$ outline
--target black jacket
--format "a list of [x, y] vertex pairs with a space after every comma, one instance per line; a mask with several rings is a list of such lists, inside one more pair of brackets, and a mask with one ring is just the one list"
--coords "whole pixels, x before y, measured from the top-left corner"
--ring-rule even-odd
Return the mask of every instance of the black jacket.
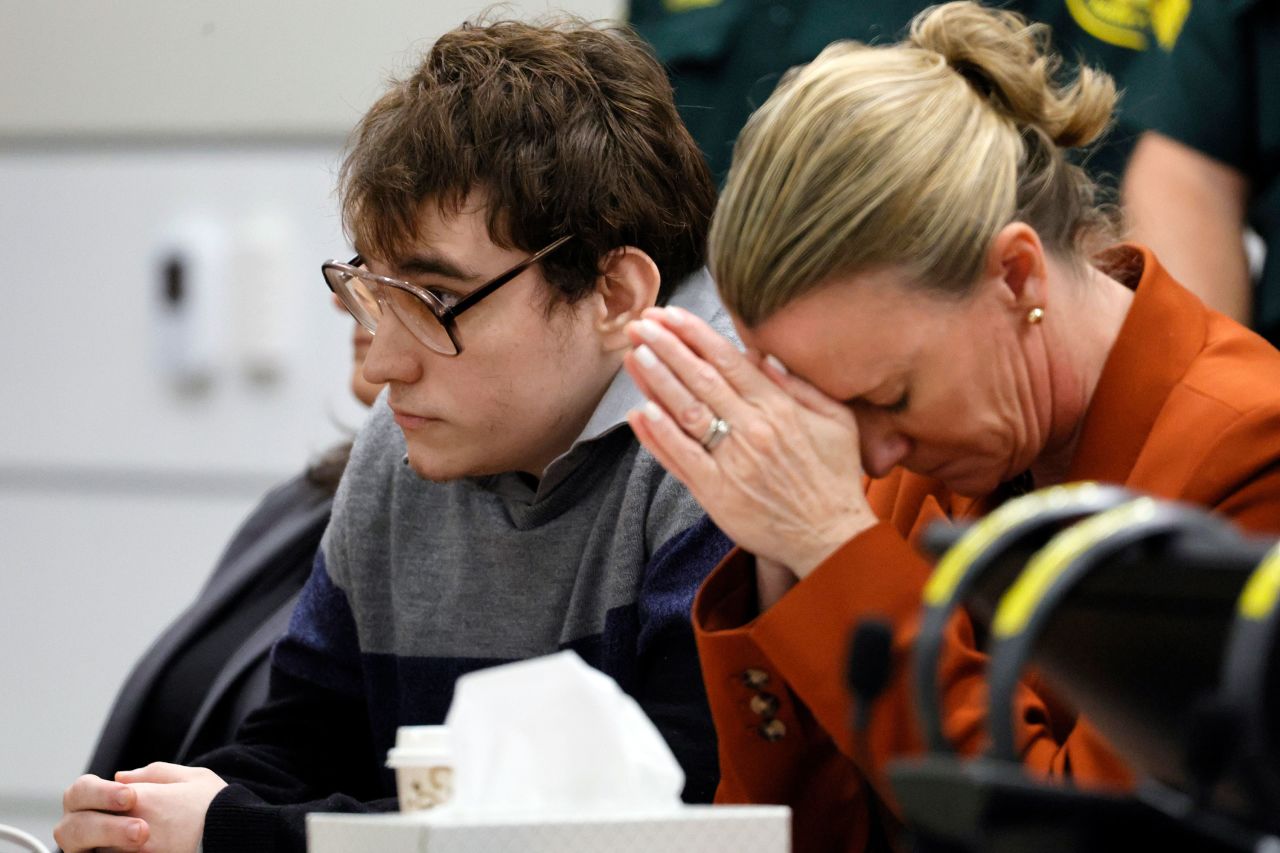
[[242, 599], [264, 573], [285, 571], [298, 582], [288, 599], [237, 644], [225, 647], [225, 662], [208, 687], [193, 719], [180, 723], [187, 733], [176, 754], [150, 756], [146, 759], [184, 763], [193, 756], [228, 743], [245, 717], [266, 699], [271, 645], [284, 631], [327, 524], [332, 504], [331, 492], [299, 475], [271, 491], [237, 530], [196, 600], [161, 634], [136, 665], [120, 689], [86, 771], [110, 779], [124, 762], [134, 765], [138, 756], [125, 755], [157, 680], [191, 642], [214, 623], [223, 607]]

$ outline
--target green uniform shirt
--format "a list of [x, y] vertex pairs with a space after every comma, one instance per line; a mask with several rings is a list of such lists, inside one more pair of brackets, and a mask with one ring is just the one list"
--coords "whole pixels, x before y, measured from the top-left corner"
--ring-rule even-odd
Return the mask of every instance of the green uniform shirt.
[[[899, 40], [911, 18], [930, 3], [914, 0], [631, 0], [630, 23], [652, 43], [671, 75], [682, 117], [702, 148], [717, 179], [723, 179], [730, 163], [733, 142], [751, 111], [767, 98], [784, 71], [813, 59], [831, 40], [854, 39], [867, 43], [887, 43]], [[1135, 61], [1152, 43], [1147, 5], [1162, 0], [1019, 0], [1008, 6], [1053, 26], [1055, 47], [1069, 60], [1079, 56], [1091, 65], [1103, 67], [1122, 83], [1140, 67]], [[1088, 160], [1094, 174], [1119, 175], [1135, 136], [1121, 124]]]
[[1248, 179], [1250, 190], [1247, 213], [1249, 224], [1261, 235], [1269, 250], [1254, 296], [1254, 326], [1274, 343], [1280, 343], [1280, 72], [1280, 5], [1273, 0], [1197, 0], [1170, 52], [1163, 56], [1159, 84], [1135, 112], [1135, 120], [1239, 170]]

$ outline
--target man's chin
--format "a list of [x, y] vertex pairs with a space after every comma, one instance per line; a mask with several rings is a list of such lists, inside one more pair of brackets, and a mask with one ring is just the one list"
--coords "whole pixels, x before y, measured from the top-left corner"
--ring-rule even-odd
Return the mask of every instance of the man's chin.
[[430, 470], [425, 470], [410, 463], [411, 469], [422, 479], [433, 483], [442, 484], [462, 479], [468, 475], [461, 475]]
[[445, 483], [462, 479], [497, 475], [507, 470], [490, 464], [483, 464], [477, 460], [469, 460], [455, 456], [451, 457], [441, 453], [437, 450], [410, 446], [407, 453], [408, 465], [422, 479], [438, 483]]
[[410, 446], [407, 455], [408, 466], [420, 477], [431, 482], [444, 483], [475, 475], [459, 460], [451, 459], [438, 452]]

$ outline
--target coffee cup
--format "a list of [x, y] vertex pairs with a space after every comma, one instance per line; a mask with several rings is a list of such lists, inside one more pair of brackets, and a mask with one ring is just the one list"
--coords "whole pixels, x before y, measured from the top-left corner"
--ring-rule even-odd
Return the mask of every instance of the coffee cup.
[[389, 751], [386, 766], [395, 770], [399, 803], [401, 812], [427, 810], [448, 801], [452, 795], [453, 775], [452, 756], [447, 725], [429, 726], [402, 726], [397, 729], [396, 746]]

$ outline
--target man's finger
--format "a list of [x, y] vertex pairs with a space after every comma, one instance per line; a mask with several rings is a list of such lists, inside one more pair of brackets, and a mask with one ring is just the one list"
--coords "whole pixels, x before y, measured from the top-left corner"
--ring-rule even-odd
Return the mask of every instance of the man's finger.
[[76, 811], [65, 814], [54, 830], [54, 838], [65, 853], [78, 853], [99, 848], [113, 848], [126, 851], [139, 851], [145, 843], [149, 835], [149, 826], [141, 819], [94, 811]]
[[171, 783], [191, 780], [193, 773], [193, 768], [182, 765], [163, 762], [154, 762], [138, 769], [116, 772], [116, 781], [130, 783], [140, 782], [161, 783]]
[[127, 785], [102, 779], [96, 775], [88, 774], [80, 777], [64, 792], [63, 809], [67, 813], [85, 810], [104, 811], [127, 811], [133, 808], [136, 800], [134, 793]]

